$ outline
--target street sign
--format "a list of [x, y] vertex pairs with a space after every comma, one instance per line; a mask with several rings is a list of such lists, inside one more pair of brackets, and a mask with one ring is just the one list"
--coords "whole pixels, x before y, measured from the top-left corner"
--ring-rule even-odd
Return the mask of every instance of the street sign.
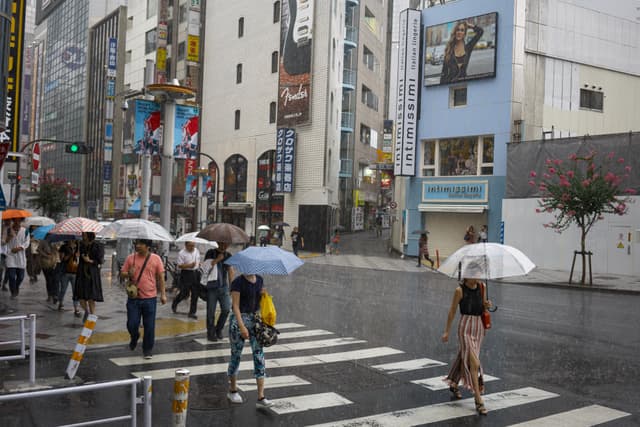
[[34, 171], [32, 171], [31, 176], [31, 184], [35, 186], [37, 186], [39, 183], [39, 173]]
[[32, 169], [34, 172], [38, 172], [40, 163], [40, 144], [38, 143], [34, 143], [32, 151]]
[[0, 185], [0, 210], [6, 210], [6, 201], [2, 187], [2, 185]]

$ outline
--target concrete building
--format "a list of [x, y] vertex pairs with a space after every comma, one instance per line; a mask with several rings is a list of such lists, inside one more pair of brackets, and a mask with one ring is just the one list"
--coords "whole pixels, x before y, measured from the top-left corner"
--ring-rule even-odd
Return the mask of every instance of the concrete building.
[[[464, 244], [463, 236], [468, 226], [473, 225], [477, 232], [482, 225], [487, 225], [489, 241], [503, 241], [503, 203], [506, 171], [506, 149], [507, 143], [544, 138], [620, 132], [638, 130], [638, 112], [640, 25], [630, 20], [605, 14], [570, 2], [544, 0], [485, 2], [458, 0], [427, 7], [422, 14], [422, 25], [424, 29], [420, 115], [415, 156], [415, 175], [405, 179], [401, 231], [394, 236], [394, 247], [409, 255], [417, 255], [417, 230], [428, 229], [431, 252], [445, 257]], [[466, 27], [465, 49], [460, 51], [471, 58], [458, 63], [466, 73], [454, 76], [447, 73], [447, 45], [459, 21], [470, 21], [480, 28]]]
[[[374, 184], [368, 166], [376, 161], [375, 142], [383, 127], [385, 90], [384, 84], [387, 1], [337, 1], [213, 2], [207, 4], [205, 44], [210, 55], [205, 56], [202, 123], [202, 150], [211, 155], [220, 171], [216, 219], [242, 226], [250, 235], [258, 235], [257, 226], [274, 224], [279, 221], [301, 226], [308, 249], [323, 251], [331, 228], [339, 224], [350, 224], [355, 195], [375, 206], [379, 187]], [[277, 129], [295, 129], [295, 157], [291, 187], [278, 187]], [[303, 42], [289, 31], [300, 29], [300, 17], [310, 18], [311, 30]], [[290, 102], [295, 100], [294, 89], [304, 105], [298, 113], [290, 113], [281, 97], [288, 94]], [[295, 75], [308, 86], [297, 86]], [[305, 72], [295, 69], [306, 65]], [[296, 54], [298, 63], [291, 59]]]

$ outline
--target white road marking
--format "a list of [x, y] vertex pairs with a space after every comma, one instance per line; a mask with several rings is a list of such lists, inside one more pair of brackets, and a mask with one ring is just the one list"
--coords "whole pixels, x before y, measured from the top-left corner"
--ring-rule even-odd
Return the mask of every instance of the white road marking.
[[632, 414], [597, 405], [592, 405], [585, 407], [565, 412], [513, 425], [510, 427], [552, 427], [556, 426], [571, 427], [587, 427], [594, 426], [628, 416]]
[[[402, 354], [402, 351], [387, 347], [377, 347], [366, 349], [346, 352], [323, 354], [297, 357], [279, 358], [266, 360], [267, 369], [274, 368], [282, 368], [296, 366], [316, 365], [326, 363], [350, 361], [398, 354]], [[213, 364], [189, 366], [183, 366], [189, 370], [191, 376], [210, 374], [225, 373], [228, 367], [228, 363]], [[139, 377], [150, 375], [156, 380], [173, 378], [175, 374], [175, 367], [173, 368], [152, 370], [148, 371], [132, 372], [132, 375]], [[239, 371], [245, 371], [253, 370], [253, 361], [240, 362]]]
[[[290, 387], [312, 384], [294, 375], [284, 375], [286, 376], [267, 377], [265, 380], [265, 387], [267, 390], [275, 388]], [[253, 379], [247, 379], [237, 380], [237, 385], [239, 389], [246, 392], [249, 391], [254, 391], [257, 389], [256, 380], [252, 378]]]
[[[342, 420], [313, 426], [314, 427], [350, 427], [371, 426], [380, 427], [415, 426], [444, 421], [477, 414], [474, 403], [474, 398], [460, 400], [402, 410], [346, 420]], [[496, 410], [522, 405], [556, 397], [557, 394], [530, 387], [522, 388], [483, 396], [485, 405], [489, 412]]]
[[427, 368], [446, 365], [446, 363], [426, 358], [422, 358], [420, 359], [416, 359], [404, 361], [373, 366], [371, 367], [388, 374], [393, 374]]
[[[303, 338], [314, 336], [325, 335], [333, 335], [333, 333], [329, 331], [317, 329], [315, 330], [297, 331], [287, 332], [283, 332], [279, 334], [278, 339]], [[224, 337], [223, 341], [212, 342], [207, 340], [206, 338], [201, 338], [199, 339], [195, 339], [194, 341], [202, 345], [219, 345], [223, 344], [228, 346], [228, 339]]]
[[310, 410], [346, 405], [354, 403], [335, 393], [329, 392], [327, 393], [322, 393], [309, 395], [305, 395], [278, 399], [270, 399], [273, 403], [269, 410], [279, 415]]
[[[442, 380], [445, 378], [445, 374], [440, 376], [430, 378], [411, 381], [413, 383], [434, 391], [444, 390], [450, 387]], [[499, 378], [490, 375], [484, 374], [483, 379], [484, 383], [492, 381], [499, 380]]]
[[[138, 356], [122, 357], [109, 359], [115, 364], [119, 366], [145, 365], [158, 363], [199, 359], [218, 357], [227, 357], [231, 354], [227, 344], [224, 348], [187, 352], [168, 353], [155, 355], [153, 359], [147, 360]], [[270, 347], [264, 348], [265, 353], [270, 353], [291, 351], [332, 347], [351, 344], [362, 343], [366, 343], [366, 340], [359, 340], [349, 337], [338, 338], [282, 344], [278, 344]], [[250, 346], [249, 341], [245, 341], [245, 346]]]

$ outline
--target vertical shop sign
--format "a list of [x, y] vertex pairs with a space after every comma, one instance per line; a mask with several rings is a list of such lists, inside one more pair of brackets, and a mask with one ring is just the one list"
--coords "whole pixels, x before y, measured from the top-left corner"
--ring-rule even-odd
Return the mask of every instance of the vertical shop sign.
[[294, 129], [286, 128], [280, 128], [277, 133], [276, 154], [275, 192], [279, 192], [292, 193], [294, 188], [295, 158], [295, 147], [296, 135]]

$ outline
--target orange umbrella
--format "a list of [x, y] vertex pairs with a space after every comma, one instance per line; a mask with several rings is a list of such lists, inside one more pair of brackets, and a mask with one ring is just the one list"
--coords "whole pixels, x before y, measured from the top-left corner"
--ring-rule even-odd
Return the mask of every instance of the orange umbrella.
[[24, 218], [31, 217], [33, 214], [30, 212], [25, 210], [19, 209], [9, 209], [2, 212], [2, 220], [6, 220], [18, 218]]

